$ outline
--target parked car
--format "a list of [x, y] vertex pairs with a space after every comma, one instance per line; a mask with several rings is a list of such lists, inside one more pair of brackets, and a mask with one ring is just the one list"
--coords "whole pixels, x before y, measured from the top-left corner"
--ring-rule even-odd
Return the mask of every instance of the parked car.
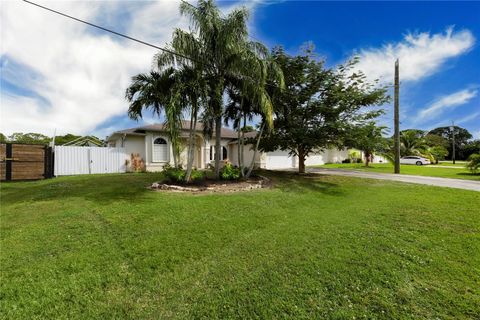
[[430, 160], [423, 157], [417, 156], [405, 156], [400, 159], [400, 163], [402, 164], [406, 164], [425, 165], [430, 164]]

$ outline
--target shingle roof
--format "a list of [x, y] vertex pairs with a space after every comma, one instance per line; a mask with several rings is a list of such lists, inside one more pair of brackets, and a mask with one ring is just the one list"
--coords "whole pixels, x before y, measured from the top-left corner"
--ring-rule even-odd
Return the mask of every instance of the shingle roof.
[[[145, 135], [145, 131], [150, 131], [159, 132], [166, 131], [166, 128], [164, 124], [154, 124], [133, 128], [127, 129], [114, 132], [112, 135], [117, 134], [140, 135]], [[237, 132], [231, 129], [222, 127], [221, 130], [221, 138], [237, 138]], [[190, 130], [190, 121], [182, 121], [182, 130]], [[203, 122], [197, 122], [196, 131], [203, 132]], [[213, 132], [213, 136], [215, 136], [215, 132]]]

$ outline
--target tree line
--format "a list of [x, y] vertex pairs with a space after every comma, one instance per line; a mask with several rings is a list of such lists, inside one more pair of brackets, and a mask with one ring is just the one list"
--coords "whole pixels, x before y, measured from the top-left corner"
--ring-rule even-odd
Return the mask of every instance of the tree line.
[[[52, 138], [40, 133], [21, 133], [17, 132], [7, 136], [1, 133], [0, 134], [0, 143], [11, 143], [34, 144], [39, 144], [46, 145], [51, 143]], [[55, 145], [63, 145], [70, 142], [82, 137], [82, 136], [71, 134], [64, 134], [66, 135], [55, 136]], [[89, 136], [95, 140], [102, 141], [104, 140], [98, 138], [94, 136]]]
[[[428, 131], [417, 129], [408, 129], [400, 131], [400, 152], [401, 156], [422, 156], [429, 159], [433, 163], [437, 163], [441, 160], [451, 160], [453, 157], [453, 146], [455, 143], [455, 159], [460, 160], [467, 160], [471, 155], [480, 153], [480, 139], [475, 140], [467, 129], [456, 126], [452, 128], [447, 126], [445, 127], [439, 127]], [[374, 154], [382, 155], [392, 162], [394, 157], [394, 144], [393, 137], [386, 137], [385, 127], [376, 127], [373, 123], [363, 127], [358, 127], [347, 141], [346, 145], [364, 151], [367, 160], [366, 164], [368, 167], [368, 159]]]

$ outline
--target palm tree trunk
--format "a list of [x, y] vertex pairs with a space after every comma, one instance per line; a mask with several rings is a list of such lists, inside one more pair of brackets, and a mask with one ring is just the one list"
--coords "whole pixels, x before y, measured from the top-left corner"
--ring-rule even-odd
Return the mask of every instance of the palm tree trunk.
[[220, 167], [221, 147], [221, 129], [222, 119], [221, 115], [217, 116], [217, 117], [215, 121], [215, 178], [218, 180], [220, 177]]
[[178, 163], [177, 150], [178, 150], [177, 145], [177, 141], [176, 143], [175, 139], [170, 140], [172, 141], [172, 147], [173, 155], [174, 167], [176, 168], [178, 167]]
[[243, 125], [241, 135], [241, 154], [240, 152], [241, 162], [242, 164], [240, 168], [242, 177], [246, 176], [245, 175], [245, 168], [246, 170], [245, 163], [244, 155], [245, 137], [246, 119], [246, 115], [244, 112], [243, 119]]
[[193, 165], [194, 157], [195, 141], [194, 137], [196, 125], [196, 103], [193, 98], [191, 117], [190, 122], [189, 143], [188, 156], [187, 165], [187, 169], [185, 177], [185, 182], [190, 182], [192, 169]]
[[238, 119], [238, 123], [237, 142], [237, 151], [238, 165], [240, 169], [241, 174], [242, 178], [244, 175], [243, 168], [242, 170], [243, 164], [243, 160], [241, 157], [242, 150], [241, 146], [242, 142], [241, 122], [241, 116], [239, 115], [237, 119]]
[[246, 178], [250, 177], [251, 174], [253, 170], [255, 164], [255, 160], [258, 150], [260, 142], [263, 132], [265, 124], [263, 124], [258, 134], [256, 143], [252, 160], [248, 171], [246, 175]]

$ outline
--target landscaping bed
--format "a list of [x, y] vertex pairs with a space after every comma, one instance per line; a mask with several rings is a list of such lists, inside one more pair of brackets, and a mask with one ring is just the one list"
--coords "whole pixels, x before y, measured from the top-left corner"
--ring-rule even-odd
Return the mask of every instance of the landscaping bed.
[[271, 187], [271, 181], [267, 177], [261, 176], [255, 176], [247, 179], [233, 180], [222, 180], [204, 179], [191, 184], [186, 184], [167, 182], [162, 181], [153, 183], [150, 187], [151, 189], [159, 191], [188, 192], [192, 193], [211, 192], [222, 192], [220, 193], [237, 192]]

